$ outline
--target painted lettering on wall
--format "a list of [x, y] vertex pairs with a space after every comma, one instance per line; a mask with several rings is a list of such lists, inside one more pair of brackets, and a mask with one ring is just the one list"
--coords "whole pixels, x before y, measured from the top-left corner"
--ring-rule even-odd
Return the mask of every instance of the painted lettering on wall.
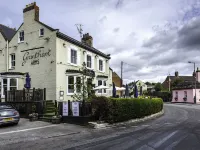
[[47, 57], [51, 56], [51, 51], [49, 48], [48, 52], [42, 52], [40, 49], [39, 51], [34, 53], [35, 54], [30, 54], [30, 52], [28, 51], [24, 53], [23, 59], [22, 66], [24, 66], [28, 60], [31, 60], [31, 65], [35, 65], [39, 64], [40, 57], [41, 58]]

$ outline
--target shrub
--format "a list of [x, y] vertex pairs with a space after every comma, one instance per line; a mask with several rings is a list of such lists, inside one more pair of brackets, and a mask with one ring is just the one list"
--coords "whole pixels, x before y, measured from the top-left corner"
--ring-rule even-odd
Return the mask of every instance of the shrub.
[[91, 106], [95, 106], [93, 116], [95, 116], [96, 119], [103, 120], [107, 122], [111, 123], [129, 120], [131, 119], [140, 118], [159, 112], [163, 109], [163, 103], [162, 99], [158, 98], [147, 99], [137, 98], [128, 99], [124, 98], [111, 98], [99, 97], [92, 101], [93, 105]]
[[105, 120], [106, 116], [108, 116], [109, 110], [109, 99], [106, 97], [100, 96], [102, 97], [93, 97], [95, 98], [91, 101], [92, 107], [92, 117], [96, 120], [101, 120], [99, 121], [104, 120]]

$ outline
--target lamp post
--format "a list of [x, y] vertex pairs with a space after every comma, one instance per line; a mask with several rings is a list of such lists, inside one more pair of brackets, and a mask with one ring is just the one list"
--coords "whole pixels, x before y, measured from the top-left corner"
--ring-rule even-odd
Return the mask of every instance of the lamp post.
[[188, 61], [188, 63], [193, 63], [194, 65], [194, 76], [195, 88], [195, 94], [194, 103], [196, 103], [196, 77], [195, 66], [195, 62]]

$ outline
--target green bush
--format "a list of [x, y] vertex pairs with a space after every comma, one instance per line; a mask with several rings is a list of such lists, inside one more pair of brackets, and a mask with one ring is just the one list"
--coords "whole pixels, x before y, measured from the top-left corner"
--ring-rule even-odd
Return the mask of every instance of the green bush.
[[92, 102], [96, 104], [96, 113], [93, 113], [102, 117], [99, 118], [103, 118], [104, 121], [111, 123], [124, 121], [137, 118], [141, 118], [155, 113], [160, 112], [163, 108], [163, 103], [162, 99], [159, 98], [147, 99], [131, 98], [133, 99], [119, 98], [111, 98], [99, 97], [99, 99], [101, 102], [94, 101]]

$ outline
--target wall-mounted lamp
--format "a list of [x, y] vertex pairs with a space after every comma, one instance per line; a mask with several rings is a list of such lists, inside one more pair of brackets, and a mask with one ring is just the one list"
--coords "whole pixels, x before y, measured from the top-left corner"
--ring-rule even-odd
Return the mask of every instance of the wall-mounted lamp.
[[99, 55], [95, 55], [95, 58], [99, 57], [97, 56]]
[[63, 47], [66, 47], [66, 45], [67, 44], [63, 43]]
[[46, 37], [45, 40], [48, 41], [51, 39], [48, 37]]
[[87, 52], [85, 51], [83, 51], [83, 54]]

